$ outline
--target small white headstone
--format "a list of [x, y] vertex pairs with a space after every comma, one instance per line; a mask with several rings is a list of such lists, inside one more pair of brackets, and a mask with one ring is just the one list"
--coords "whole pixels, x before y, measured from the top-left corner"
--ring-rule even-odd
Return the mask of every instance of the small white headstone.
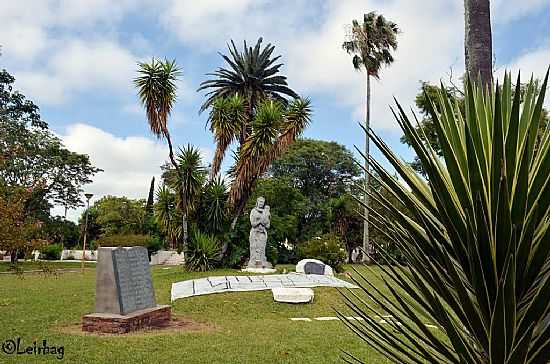
[[314, 297], [314, 293], [312, 289], [308, 288], [287, 288], [282, 287], [278, 288], [272, 288], [273, 297], [276, 302], [291, 303], [308, 303], [312, 302]]
[[[321, 261], [316, 259], [303, 259], [297, 263], [296, 268], [296, 273], [311, 274], [311, 273], [316, 274], [321, 274], [330, 276], [334, 275], [332, 268]], [[308, 271], [311, 267], [315, 267], [315, 268], [320, 270], [319, 272], [315, 271], [315, 272]]]

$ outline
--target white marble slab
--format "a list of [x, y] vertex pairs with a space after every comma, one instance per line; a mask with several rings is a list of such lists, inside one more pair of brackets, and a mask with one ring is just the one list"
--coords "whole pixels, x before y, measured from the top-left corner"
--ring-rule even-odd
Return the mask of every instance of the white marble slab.
[[281, 288], [272, 288], [273, 297], [276, 302], [289, 303], [308, 303], [312, 302], [314, 297], [314, 291], [310, 288], [289, 288], [283, 287]]
[[171, 300], [201, 295], [216, 293], [246, 291], [266, 290], [274, 288], [302, 288], [323, 287], [358, 288], [358, 287], [348, 282], [334, 277], [321, 275], [290, 273], [289, 274], [267, 275], [243, 276], [221, 276], [204, 278], [177, 282], [172, 284], [171, 293]]

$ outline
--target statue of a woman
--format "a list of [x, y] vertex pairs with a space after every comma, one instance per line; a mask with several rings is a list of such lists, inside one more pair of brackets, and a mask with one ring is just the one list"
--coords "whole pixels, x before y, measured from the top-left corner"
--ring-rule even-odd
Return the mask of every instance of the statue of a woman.
[[265, 204], [265, 197], [258, 197], [255, 208], [253, 208], [250, 214], [251, 229], [249, 238], [250, 246], [250, 257], [248, 265], [248, 268], [272, 268], [271, 264], [267, 262], [265, 250], [266, 250], [267, 236], [267, 230], [270, 226], [270, 207]]

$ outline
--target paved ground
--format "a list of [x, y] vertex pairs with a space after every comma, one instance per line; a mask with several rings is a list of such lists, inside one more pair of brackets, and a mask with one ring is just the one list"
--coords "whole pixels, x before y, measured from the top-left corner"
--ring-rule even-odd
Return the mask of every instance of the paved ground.
[[340, 279], [334, 277], [322, 275], [290, 273], [289, 274], [267, 275], [241, 276], [222, 276], [197, 279], [173, 283], [171, 290], [171, 300], [193, 296], [225, 292], [265, 290], [282, 287], [293, 288], [324, 287], [358, 288], [357, 286]]

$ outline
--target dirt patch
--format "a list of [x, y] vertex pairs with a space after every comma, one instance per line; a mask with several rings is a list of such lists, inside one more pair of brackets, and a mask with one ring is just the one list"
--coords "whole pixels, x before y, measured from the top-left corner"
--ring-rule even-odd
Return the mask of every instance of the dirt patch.
[[144, 330], [136, 331], [123, 334], [113, 334], [93, 332], [86, 332], [82, 331], [81, 323], [69, 324], [70, 325], [57, 326], [54, 330], [60, 333], [67, 334], [85, 336], [108, 337], [129, 337], [152, 336], [183, 333], [205, 333], [217, 331], [217, 328], [213, 325], [209, 323], [196, 321], [187, 317], [172, 315], [172, 319], [166, 326], [151, 328]]

